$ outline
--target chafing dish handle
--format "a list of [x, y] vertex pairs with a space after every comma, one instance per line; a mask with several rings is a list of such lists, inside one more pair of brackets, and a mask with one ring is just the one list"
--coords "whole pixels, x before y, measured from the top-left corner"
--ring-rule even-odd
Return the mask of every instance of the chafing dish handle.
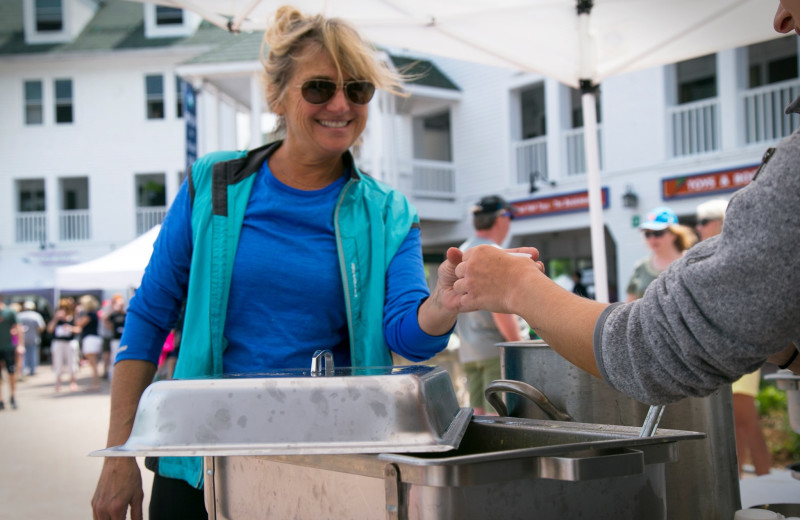
[[[333, 376], [335, 373], [334, 362], [332, 353], [328, 350], [317, 350], [312, 357], [311, 368], [311, 377], [326, 375], [327, 376]], [[323, 371], [322, 365], [324, 365], [324, 374]]]
[[607, 452], [593, 453], [587, 456], [562, 456], [540, 457], [538, 461], [539, 478], [566, 481], [581, 481], [605, 478], [620, 477], [643, 474], [645, 466], [644, 454], [642, 451], [625, 448], [621, 448]]
[[511, 393], [524, 397], [535, 403], [537, 406], [553, 420], [570, 421], [575, 420], [567, 413], [558, 409], [546, 396], [546, 395], [532, 385], [520, 381], [512, 380], [495, 380], [488, 385], [484, 393], [487, 400], [495, 409], [500, 416], [508, 416], [508, 411], [506, 405], [497, 394], [502, 392]]

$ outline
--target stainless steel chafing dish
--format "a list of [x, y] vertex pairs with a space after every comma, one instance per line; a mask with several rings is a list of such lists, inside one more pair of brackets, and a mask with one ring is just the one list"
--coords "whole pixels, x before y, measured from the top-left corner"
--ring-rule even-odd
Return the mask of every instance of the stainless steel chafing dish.
[[141, 396], [131, 435], [125, 444], [91, 453], [98, 456], [136, 456], [251, 455], [407, 452], [431, 452], [451, 450], [458, 446], [472, 414], [471, 408], [460, 408], [448, 373], [440, 367], [412, 365], [399, 367], [335, 368], [329, 351], [316, 353], [310, 370], [284, 370], [254, 375], [198, 379], [159, 381], [149, 386]]
[[310, 370], [289, 370], [257, 375], [156, 382], [143, 393], [130, 437], [124, 445], [91, 453], [98, 456], [204, 456], [206, 506], [210, 519], [273, 518], [376, 518], [399, 519], [572, 518], [666, 518], [664, 464], [677, 459], [677, 441], [703, 438], [705, 434], [663, 429], [644, 437], [640, 428], [529, 419], [474, 417], [470, 408], [460, 408], [448, 373], [440, 367], [418, 366], [335, 369], [329, 353], [316, 354]]
[[205, 501], [210, 520], [251, 518], [298, 519], [343, 518], [353, 519], [484, 520], [488, 518], [519, 519], [612, 518], [616, 520], [665, 519], [667, 507], [664, 465], [677, 459], [677, 441], [704, 438], [702, 433], [661, 429], [652, 437], [640, 437], [640, 428], [556, 421], [474, 416], [458, 449], [441, 453], [405, 453], [256, 457], [205, 457]]

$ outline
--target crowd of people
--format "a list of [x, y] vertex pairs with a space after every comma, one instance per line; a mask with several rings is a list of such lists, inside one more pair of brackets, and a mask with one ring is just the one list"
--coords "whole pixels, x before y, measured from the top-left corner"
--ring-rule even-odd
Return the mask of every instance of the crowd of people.
[[[116, 293], [110, 301], [106, 301], [102, 307], [95, 296], [86, 293], [77, 300], [72, 297], [61, 297], [55, 310], [51, 313], [49, 304], [28, 299], [21, 302], [0, 303], [0, 369], [5, 369], [9, 383], [10, 398], [9, 403], [12, 408], [17, 409], [16, 384], [38, 373], [43, 357], [49, 358], [54, 376], [54, 388], [56, 393], [61, 392], [66, 377], [69, 391], [79, 391], [77, 376], [80, 366], [87, 365], [91, 371], [90, 383], [85, 389], [89, 391], [99, 391], [101, 379], [110, 379], [113, 365], [113, 346], [118, 343], [124, 327], [125, 307], [122, 295]], [[0, 410], [5, 408], [0, 385]]]

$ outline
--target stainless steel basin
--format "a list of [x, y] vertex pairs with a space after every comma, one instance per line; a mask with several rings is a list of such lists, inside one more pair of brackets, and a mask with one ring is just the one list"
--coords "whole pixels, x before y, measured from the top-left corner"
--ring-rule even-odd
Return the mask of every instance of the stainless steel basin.
[[654, 437], [639, 437], [639, 428], [632, 427], [511, 418], [473, 417], [458, 449], [440, 453], [398, 453], [339, 455], [247, 457], [206, 457], [206, 504], [211, 519], [258, 518], [395, 518], [402, 519], [571, 518], [660, 519], [666, 516], [663, 464], [677, 459], [677, 442], [704, 438], [704, 433], [660, 429]]

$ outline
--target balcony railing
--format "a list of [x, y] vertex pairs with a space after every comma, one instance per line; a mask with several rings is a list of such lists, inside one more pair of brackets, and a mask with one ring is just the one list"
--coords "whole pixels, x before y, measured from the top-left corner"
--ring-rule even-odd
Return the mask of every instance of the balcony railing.
[[547, 153], [547, 135], [538, 137], [517, 142], [513, 144], [515, 150], [516, 164], [516, 183], [522, 185], [528, 185], [531, 179], [531, 175], [538, 173], [540, 178], [546, 179], [550, 177], [548, 176]]
[[59, 214], [58, 220], [59, 224], [59, 240], [65, 242], [90, 240], [92, 238], [90, 212], [88, 209], [83, 210], [62, 210]]
[[18, 212], [15, 217], [15, 243], [36, 243], [43, 244], [48, 242], [47, 227], [47, 217], [46, 212]]
[[[577, 128], [563, 132], [564, 139], [566, 147], [566, 172], [567, 176], [583, 175], [587, 171], [585, 157], [584, 128]], [[599, 161], [599, 166], [602, 170], [603, 164], [602, 127], [598, 126], [597, 132]]]
[[155, 206], [153, 207], [139, 207], [136, 211], [136, 232], [137, 236], [142, 235], [156, 225], [160, 225], [163, 221], [167, 212], [167, 206]]
[[745, 144], [751, 144], [777, 140], [790, 135], [800, 124], [796, 115], [788, 115], [784, 113], [785, 107], [800, 95], [800, 80], [794, 79], [757, 88], [746, 91], [741, 94], [743, 103], [745, 122]]
[[668, 108], [668, 116], [671, 124], [672, 156], [677, 157], [707, 153], [719, 150], [720, 146], [719, 100], [711, 99], [676, 106]]
[[441, 161], [414, 159], [406, 167], [401, 169], [401, 176], [410, 177], [411, 183], [410, 190], [413, 197], [418, 198], [448, 200], [455, 200], [456, 196], [455, 173], [455, 167], [453, 163], [448, 161]]

